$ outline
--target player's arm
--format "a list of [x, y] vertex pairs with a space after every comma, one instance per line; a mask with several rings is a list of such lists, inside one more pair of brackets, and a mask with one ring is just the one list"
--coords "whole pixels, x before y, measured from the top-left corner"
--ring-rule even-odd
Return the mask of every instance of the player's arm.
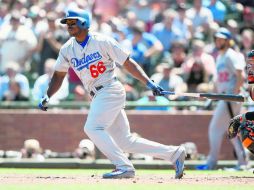
[[39, 108], [44, 111], [47, 111], [47, 105], [49, 101], [50, 97], [51, 97], [58, 91], [61, 86], [64, 79], [66, 75], [66, 72], [63, 72], [55, 71], [53, 75], [49, 84], [49, 85], [46, 95], [42, 98], [40, 103], [39, 104]]
[[124, 62], [123, 66], [132, 76], [140, 81], [153, 91], [153, 93], [155, 96], [159, 96], [164, 95], [160, 92], [164, 90], [160, 87], [160, 86], [156, 84], [151, 80], [149, 78], [145, 72], [143, 70], [138, 64], [137, 62], [130, 58], [126, 58], [128, 59]]
[[123, 65], [126, 70], [135, 78], [142, 82], [143, 84], [147, 84], [147, 83], [149, 80], [149, 78], [143, 70], [138, 64], [138, 63], [131, 58], [128, 58], [124, 63]]
[[48, 87], [47, 93], [48, 97], [50, 97], [54, 95], [59, 89], [61, 86], [64, 79], [66, 75], [66, 72], [63, 72], [55, 71], [49, 84], [49, 89]]

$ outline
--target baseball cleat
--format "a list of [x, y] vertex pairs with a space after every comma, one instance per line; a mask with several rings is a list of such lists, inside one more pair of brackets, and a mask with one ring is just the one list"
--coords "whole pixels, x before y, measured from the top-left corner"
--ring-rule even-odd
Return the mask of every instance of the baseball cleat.
[[174, 165], [175, 171], [175, 179], [181, 179], [183, 177], [184, 173], [184, 164], [186, 153], [184, 147], [181, 147], [179, 148], [181, 152], [179, 157], [173, 165]]
[[114, 179], [129, 178], [134, 178], [135, 176], [135, 171], [129, 171], [120, 169], [116, 169], [109, 173], [103, 174], [103, 178], [106, 179]]
[[211, 170], [211, 168], [206, 164], [204, 165], [200, 165], [196, 166], [196, 170]]
[[210, 163], [208, 164], [200, 165], [196, 166], [196, 170], [215, 170], [216, 168], [216, 163]]

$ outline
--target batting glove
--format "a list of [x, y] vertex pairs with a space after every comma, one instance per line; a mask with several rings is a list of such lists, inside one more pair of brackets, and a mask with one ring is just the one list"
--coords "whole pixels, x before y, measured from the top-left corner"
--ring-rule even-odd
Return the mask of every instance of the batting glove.
[[155, 83], [153, 82], [155, 81], [149, 80], [147, 83], [147, 87], [151, 89], [153, 91], [153, 95], [156, 96], [164, 96], [165, 94], [161, 91], [164, 91], [164, 89]]
[[47, 111], [48, 107], [49, 98], [48, 95], [44, 95], [41, 100], [39, 104], [38, 105], [39, 108], [43, 111]]

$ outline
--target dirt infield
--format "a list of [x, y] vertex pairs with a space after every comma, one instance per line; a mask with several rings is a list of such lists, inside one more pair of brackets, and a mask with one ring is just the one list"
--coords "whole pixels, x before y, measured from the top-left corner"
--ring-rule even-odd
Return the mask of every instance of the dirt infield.
[[102, 179], [100, 175], [95, 174], [91, 175], [79, 175], [75, 174], [69, 175], [49, 175], [27, 174], [0, 174], [0, 184], [99, 184], [132, 184], [130, 183], [137, 184], [173, 184], [177, 183], [184, 184], [203, 184], [224, 185], [228, 184], [235, 185], [233, 184], [240, 185], [254, 184], [254, 176], [235, 176], [232, 172], [232, 176], [218, 175], [213, 174], [209, 175], [185, 175], [181, 180], [172, 178], [174, 177], [169, 175], [164, 174], [148, 175], [149, 174], [136, 175], [136, 177], [131, 179]]

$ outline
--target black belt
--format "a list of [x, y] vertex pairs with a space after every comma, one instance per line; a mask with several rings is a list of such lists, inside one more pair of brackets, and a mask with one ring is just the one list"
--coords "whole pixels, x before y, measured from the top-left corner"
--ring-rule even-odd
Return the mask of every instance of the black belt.
[[[104, 87], [105, 86], [102, 85], [95, 87], [96, 91], [98, 91]], [[94, 91], [90, 91], [90, 95], [93, 97], [95, 94], [95, 92]]]
[[[102, 85], [99, 86], [95, 87], [95, 90], [98, 91], [102, 89], [103, 88], [105, 87]], [[95, 92], [91, 90], [90, 92], [90, 96], [92, 96], [92, 98], [95, 94]], [[116, 81], [117, 79], [117, 77], [114, 77], [113, 80]]]

